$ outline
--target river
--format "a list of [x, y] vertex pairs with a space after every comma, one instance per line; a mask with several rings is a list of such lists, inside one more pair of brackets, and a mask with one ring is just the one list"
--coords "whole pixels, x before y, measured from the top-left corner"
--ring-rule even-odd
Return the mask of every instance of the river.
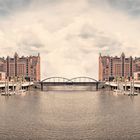
[[55, 140], [91, 140], [106, 139], [110, 140], [115, 139], [125, 139], [127, 140], [140, 139], [140, 95], [136, 97], [131, 97], [124, 95], [115, 95], [111, 92], [107, 91], [50, 91], [46, 92], [36, 91], [31, 91], [24, 95], [17, 95], [9, 97], [0, 96], [0, 139], [19, 140], [26, 139], [32, 140], [36, 139]]

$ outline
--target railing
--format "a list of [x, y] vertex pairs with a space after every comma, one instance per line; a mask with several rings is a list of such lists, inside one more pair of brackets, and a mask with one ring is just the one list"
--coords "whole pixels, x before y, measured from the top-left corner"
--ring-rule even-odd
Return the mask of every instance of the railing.
[[41, 83], [44, 82], [48, 82], [52, 83], [53, 81], [53, 83], [58, 82], [56, 83], [61, 82], [68, 83], [81, 82], [85, 82], [83, 83], [89, 82], [93, 82], [97, 83], [98, 81], [90, 77], [77, 77], [69, 79], [64, 77], [51, 77], [47, 78], [41, 81]]
[[50, 77], [45, 79], [40, 82], [41, 86], [41, 90], [43, 91], [43, 87], [44, 85], [49, 86], [60, 86], [64, 85], [67, 86], [65, 85], [71, 86], [75, 86], [73, 85], [78, 86], [92, 86], [96, 85], [96, 90], [98, 90], [98, 86], [99, 82], [93, 78], [89, 77], [88, 77], [82, 76], [84, 77], [77, 77], [69, 79], [64, 77]]

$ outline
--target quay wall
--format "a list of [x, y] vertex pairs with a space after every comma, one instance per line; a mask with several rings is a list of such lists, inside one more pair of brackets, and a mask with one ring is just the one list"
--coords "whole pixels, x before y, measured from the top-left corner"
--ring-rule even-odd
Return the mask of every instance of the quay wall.
[[[27, 88], [34, 85], [34, 83], [32, 82], [25, 82], [23, 83], [22, 84], [22, 88]], [[9, 89], [12, 89], [13, 87], [16, 88], [17, 84], [18, 83], [9, 82], [8, 86], [9, 84]], [[5, 82], [0, 82], [0, 90], [4, 90], [5, 88]]]
[[[109, 87], [111, 90], [116, 89], [117, 89], [117, 83], [115, 82], [106, 82], [105, 85], [105, 87]], [[140, 81], [135, 81], [134, 84], [134, 90], [140, 93]], [[125, 86], [126, 88], [126, 90], [130, 90], [131, 84], [130, 82], [126, 82], [128, 83], [124, 83], [122, 84], [125, 90]]]

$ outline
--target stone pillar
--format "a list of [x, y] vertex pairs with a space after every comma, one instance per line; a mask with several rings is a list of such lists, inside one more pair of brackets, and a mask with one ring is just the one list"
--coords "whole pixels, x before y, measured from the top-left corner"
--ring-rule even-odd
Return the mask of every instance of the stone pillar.
[[41, 82], [41, 91], [43, 91], [43, 82]]
[[98, 91], [98, 82], [96, 82], [96, 91]]

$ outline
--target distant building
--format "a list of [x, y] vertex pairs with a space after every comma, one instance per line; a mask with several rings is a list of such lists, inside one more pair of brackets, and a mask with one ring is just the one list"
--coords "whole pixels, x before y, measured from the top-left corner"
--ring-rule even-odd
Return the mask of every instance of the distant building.
[[17, 53], [15, 53], [14, 57], [10, 58], [12, 57], [7, 56], [6, 60], [5, 58], [0, 58], [0, 71], [1, 71], [5, 72], [7, 77], [11, 78], [16, 77], [23, 77], [27, 79], [30, 79], [32, 81], [40, 81], [40, 57], [39, 53], [38, 56], [33, 56], [23, 57], [25, 56], [19, 57]]
[[5, 63], [6, 65], [5, 61], [6, 62], [4, 58], [0, 58], [0, 70], [1, 72], [5, 72], [5, 68], [6, 66]]
[[101, 56], [101, 55], [100, 53], [99, 60], [99, 80], [102, 81], [106, 81], [113, 80], [115, 78], [128, 78], [130, 79], [133, 75], [135, 64], [133, 60], [132, 56], [131, 56], [127, 58], [126, 58], [124, 53], [121, 53], [123, 54], [119, 57], [115, 56], [116, 57], [108, 56]]
[[6, 75], [6, 73], [4, 72], [0, 72], [0, 81], [5, 81]]
[[134, 72], [134, 80], [140, 80], [140, 72]]
[[135, 66], [134, 64], [134, 71], [136, 72], [140, 72], [140, 56], [139, 58], [135, 57], [134, 62]]

